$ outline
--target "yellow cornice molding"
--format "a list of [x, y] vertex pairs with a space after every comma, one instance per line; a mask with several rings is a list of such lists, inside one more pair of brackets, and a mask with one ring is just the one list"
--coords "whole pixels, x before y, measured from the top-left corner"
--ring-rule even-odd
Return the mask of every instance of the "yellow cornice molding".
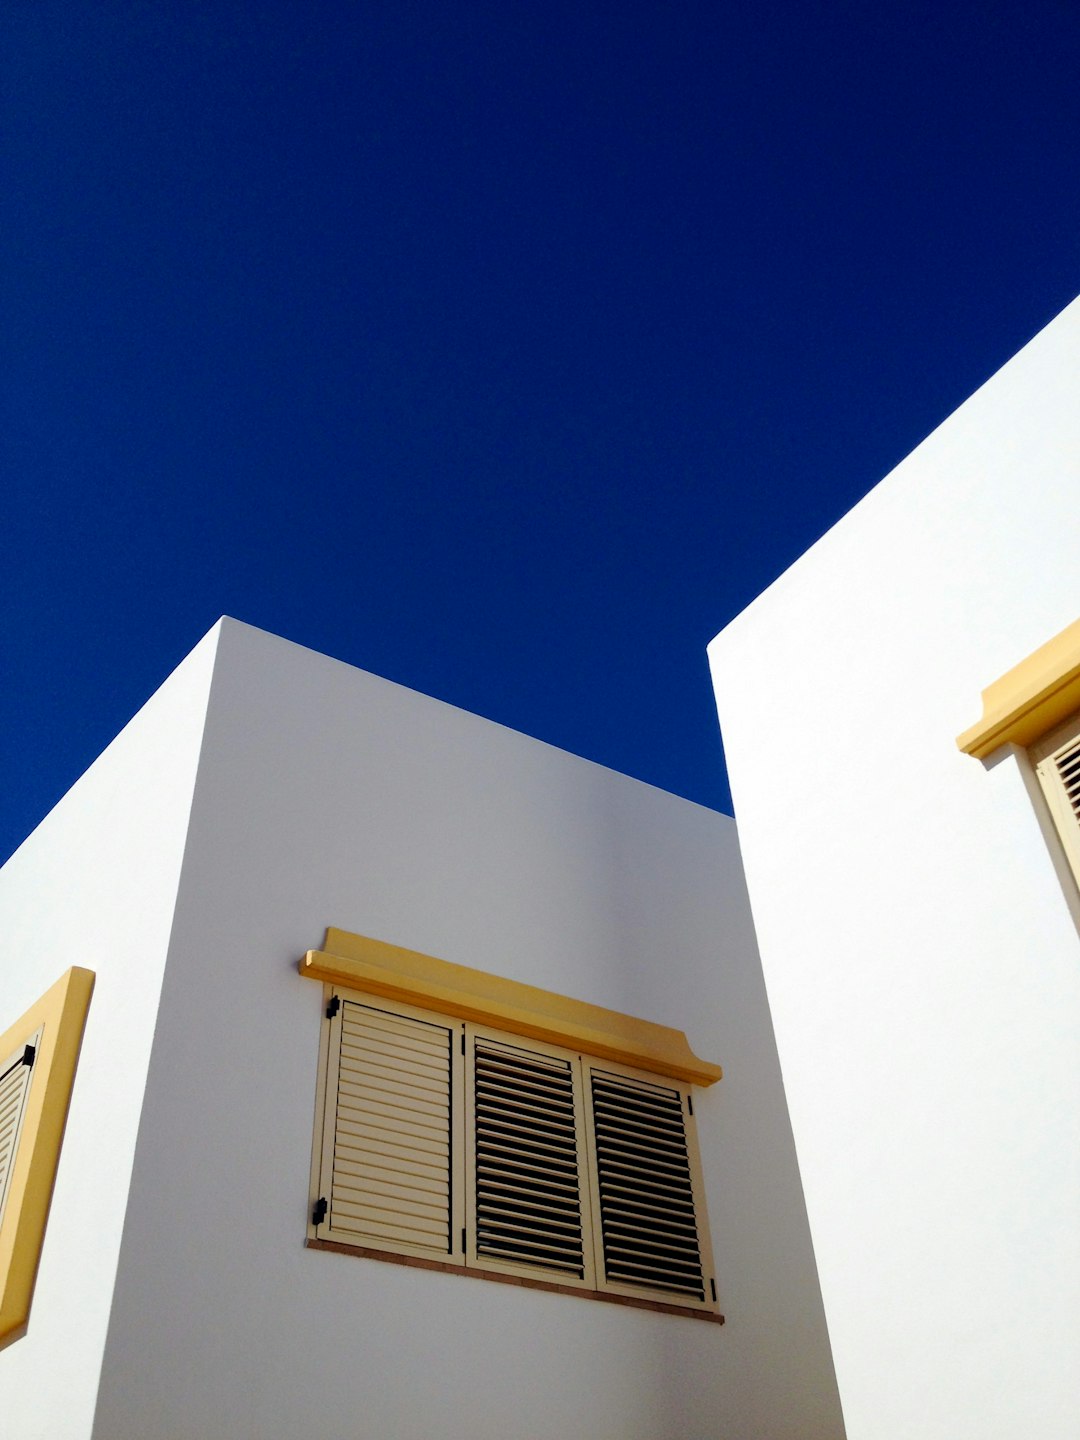
[[397, 946], [328, 927], [323, 951], [309, 951], [300, 963], [301, 975], [558, 1045], [705, 1087], [721, 1078], [721, 1067], [695, 1057], [683, 1032]]
[[42, 1031], [29, 1088], [0, 1231], [0, 1349], [25, 1333], [77, 1063], [95, 977], [92, 971], [73, 967], [0, 1037], [0, 1058], [15, 1050], [38, 1031]]
[[1064, 630], [982, 691], [983, 714], [980, 720], [957, 738], [957, 746], [966, 753], [982, 760], [1007, 743], [1027, 747], [1080, 708], [1080, 619]]

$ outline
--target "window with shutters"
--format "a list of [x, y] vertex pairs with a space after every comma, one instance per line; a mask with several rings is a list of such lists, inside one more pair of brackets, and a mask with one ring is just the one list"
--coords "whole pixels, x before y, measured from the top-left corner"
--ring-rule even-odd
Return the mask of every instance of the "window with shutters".
[[25, 1333], [75, 1070], [94, 979], [90, 971], [72, 968], [0, 1037], [0, 1347], [14, 1341]]
[[547, 1041], [335, 985], [326, 987], [309, 1244], [422, 1265], [720, 1319], [689, 1083]]

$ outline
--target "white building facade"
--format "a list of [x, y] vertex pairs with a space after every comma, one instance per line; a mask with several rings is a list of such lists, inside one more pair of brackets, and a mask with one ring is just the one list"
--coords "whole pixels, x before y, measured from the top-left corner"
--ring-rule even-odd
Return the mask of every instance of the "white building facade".
[[[842, 1423], [791, 1136], [732, 820], [235, 622], [222, 621], [0, 872], [2, 1025], [11, 1024], [72, 964], [93, 973], [94, 985], [27, 1326], [0, 1349], [0, 1432], [53, 1440], [243, 1440], [446, 1437], [602, 1438], [839, 1437]], [[323, 987], [301, 974], [307, 952], [348, 949], [358, 936], [428, 968], [427, 1010], [463, 966], [486, 977], [490, 1016], [554, 1004], [573, 1048], [604, 1047], [604, 1025], [664, 1046], [671, 1027], [725, 1077], [691, 1092], [718, 1298], [693, 1315], [672, 1306], [619, 1303], [312, 1246], [312, 1156], [327, 1005]], [[322, 964], [351, 966], [360, 1008], [374, 970], [333, 955]]]
[[851, 1440], [1075, 1438], [1080, 1418], [1080, 958], [1076, 882], [1034, 782], [1029, 746], [1068, 713], [1080, 713], [1080, 565], [1080, 302], [1075, 303], [1014, 358], [715, 640], [710, 653], [741, 846], [800, 1163], [845, 1417]]

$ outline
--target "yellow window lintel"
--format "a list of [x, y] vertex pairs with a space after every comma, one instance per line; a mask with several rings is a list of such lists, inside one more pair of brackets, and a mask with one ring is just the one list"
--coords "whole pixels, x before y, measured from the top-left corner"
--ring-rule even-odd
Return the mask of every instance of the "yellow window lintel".
[[300, 963], [301, 975], [508, 1031], [701, 1086], [708, 1086], [722, 1077], [721, 1067], [695, 1057], [683, 1032], [518, 982], [331, 927], [327, 929], [323, 951], [309, 951]]
[[957, 738], [957, 746], [966, 753], [982, 760], [1008, 742], [1026, 748], [1080, 708], [1080, 620], [1077, 620], [982, 691], [983, 714], [980, 720]]
[[26, 1100], [22, 1129], [13, 1163], [0, 1236], [0, 1348], [25, 1333], [85, 1022], [94, 983], [94, 972], [73, 966], [12, 1026], [0, 1036], [0, 1057], [13, 1051], [42, 1027], [41, 1039]]

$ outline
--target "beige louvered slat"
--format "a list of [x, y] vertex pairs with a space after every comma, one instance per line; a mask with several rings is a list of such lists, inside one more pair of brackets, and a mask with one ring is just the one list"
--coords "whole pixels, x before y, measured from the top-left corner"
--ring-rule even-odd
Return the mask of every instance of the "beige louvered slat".
[[[418, 1250], [434, 1251], [441, 1255], [447, 1253], [442, 1238], [442, 1229], [421, 1224], [413, 1225], [393, 1211], [378, 1211], [367, 1207], [361, 1212], [351, 1212], [343, 1208], [341, 1232], [350, 1236], [350, 1243], [366, 1245], [402, 1253], [413, 1253]], [[355, 1221], [355, 1231], [350, 1234], [349, 1220]]]
[[354, 1152], [392, 1157], [412, 1165], [444, 1166], [450, 1148], [446, 1140], [440, 1137], [431, 1138], [429, 1133], [411, 1134], [412, 1130], [422, 1127], [411, 1127], [407, 1130], [402, 1126], [391, 1128], [373, 1125], [348, 1124], [339, 1114], [337, 1128], [337, 1153], [347, 1155]]
[[411, 1055], [403, 1062], [401, 1050], [394, 1051], [387, 1045], [369, 1046], [359, 1046], [345, 1045], [342, 1054], [355, 1064], [361, 1065], [369, 1074], [383, 1074], [387, 1076], [409, 1076], [412, 1084], [419, 1088], [438, 1086], [441, 1079], [442, 1067], [440, 1059], [429, 1060], [421, 1055]]
[[14, 1166], [33, 1069], [33, 1061], [42, 1036], [40, 1030], [18, 1047], [16, 1052], [0, 1060], [0, 1221], [2, 1221]]
[[343, 1065], [339, 1078], [340, 1103], [342, 1107], [405, 1118], [416, 1124], [424, 1126], [437, 1117], [445, 1118], [448, 1114], [447, 1100], [436, 1092], [428, 1093], [421, 1091], [405, 1082], [395, 1084], [380, 1075], [365, 1075], [362, 1070], [345, 1070]]
[[401, 1169], [386, 1163], [390, 1158], [380, 1151], [360, 1150], [341, 1148], [335, 1158], [335, 1168], [343, 1176], [370, 1176], [372, 1180], [388, 1184], [406, 1184], [409, 1189], [422, 1193], [434, 1194], [442, 1192], [441, 1174], [444, 1167], [414, 1161], [410, 1166], [412, 1173], [403, 1181]]
[[329, 1237], [352, 1243], [404, 1252], [445, 1256], [452, 1251], [451, 1105], [453, 1032], [450, 1027], [347, 1000], [333, 1022], [337, 1038], [332, 1041], [330, 1087], [333, 1100], [332, 1130], [328, 1129], [327, 1225]]
[[572, 1061], [476, 1034], [472, 1046], [473, 1087], [471, 1124], [473, 1171], [473, 1252], [476, 1263], [554, 1272], [564, 1279], [585, 1281], [588, 1260], [583, 1229], [580, 1124]]
[[1080, 740], [1055, 758], [1055, 765], [1065, 798], [1073, 819], [1080, 825]]
[[692, 1168], [687, 1139], [682, 1092], [592, 1067], [590, 1074], [590, 1096], [600, 1245], [606, 1282], [621, 1287], [660, 1292], [704, 1302], [706, 1281], [699, 1244]]

